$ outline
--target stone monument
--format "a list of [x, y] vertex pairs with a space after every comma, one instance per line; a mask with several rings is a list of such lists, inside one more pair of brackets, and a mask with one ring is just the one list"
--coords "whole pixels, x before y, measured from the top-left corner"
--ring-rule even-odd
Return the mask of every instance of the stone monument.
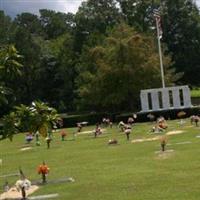
[[153, 89], [141, 90], [140, 96], [141, 104], [141, 108], [142, 108], [141, 112], [148, 112], [164, 110], [173, 109], [189, 108], [192, 107], [191, 101], [190, 90], [188, 86], [177, 86], [175, 87], [170, 87]]

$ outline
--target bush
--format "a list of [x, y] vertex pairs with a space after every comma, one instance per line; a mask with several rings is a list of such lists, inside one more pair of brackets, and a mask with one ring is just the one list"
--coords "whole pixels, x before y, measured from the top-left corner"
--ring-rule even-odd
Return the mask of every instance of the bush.
[[[191, 107], [193, 108], [178, 109], [174, 109], [158, 111], [150, 112], [139, 112], [137, 113], [137, 117], [136, 122], [145, 122], [150, 121], [148, 117], [146, 116], [150, 113], [154, 115], [156, 120], [159, 116], [163, 116], [166, 119], [175, 119], [179, 118], [177, 116], [178, 112], [183, 111], [187, 114], [183, 117], [185, 118], [190, 117], [192, 115], [199, 115], [200, 113], [200, 107]], [[123, 121], [126, 123], [128, 118], [133, 116], [133, 113], [128, 113], [126, 114], [122, 114], [115, 116], [116, 122]]]
[[102, 122], [102, 120], [105, 116], [106, 117], [112, 120], [113, 122], [114, 116], [113, 114], [105, 113], [89, 113], [87, 114], [71, 115], [61, 114], [60, 116], [62, 117], [63, 121], [63, 127], [74, 127], [78, 124], [77, 123], [86, 121], [90, 125], [94, 125], [94, 124]]
[[[82, 122], [84, 121], [88, 122], [89, 125], [94, 125], [94, 124], [102, 122], [103, 117], [108, 118], [113, 122], [115, 122], [117, 123], [121, 121], [124, 121], [126, 124], [129, 117], [133, 117], [133, 113], [120, 113], [122, 114], [116, 113], [89, 113], [87, 114], [70, 115], [64, 114], [59, 115], [62, 117], [63, 121], [63, 127], [74, 127], [76, 126], [78, 122]], [[191, 107], [193, 108], [179, 109], [174, 109], [151, 112], [142, 113], [140, 112], [137, 113], [137, 119], [134, 121], [139, 122], [146, 122], [150, 121], [148, 117], [146, 116], [150, 113], [154, 115], [155, 117], [155, 119], [161, 116], [165, 117], [165, 119], [175, 119], [179, 118], [177, 116], [178, 112], [183, 111], [186, 113], [185, 118], [188, 117], [190, 117], [192, 115], [199, 115], [200, 113], [200, 107]]]

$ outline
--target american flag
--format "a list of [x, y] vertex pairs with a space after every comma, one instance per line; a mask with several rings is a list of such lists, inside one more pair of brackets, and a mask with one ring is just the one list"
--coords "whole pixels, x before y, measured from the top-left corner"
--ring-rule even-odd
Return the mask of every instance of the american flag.
[[158, 34], [160, 40], [162, 37], [163, 32], [162, 29], [161, 22], [161, 18], [160, 13], [158, 9], [154, 9], [153, 14], [156, 20], [156, 23], [158, 27]]

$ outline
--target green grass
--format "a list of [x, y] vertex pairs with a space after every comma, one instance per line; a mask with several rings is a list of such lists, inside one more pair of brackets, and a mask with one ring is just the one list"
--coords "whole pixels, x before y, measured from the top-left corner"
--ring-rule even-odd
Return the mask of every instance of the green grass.
[[200, 97], [200, 89], [198, 88], [199, 89], [195, 89], [191, 90], [191, 97]]
[[[32, 150], [22, 152], [20, 149], [24, 142], [24, 134], [16, 135], [12, 143], [7, 140], [0, 141], [0, 158], [3, 159], [3, 164], [0, 169], [0, 175], [17, 172], [20, 165], [21, 167], [30, 180], [37, 180], [41, 178], [36, 171], [38, 165], [45, 160], [50, 168], [50, 173], [47, 180], [57, 179], [68, 176], [75, 179], [75, 183], [66, 183], [42, 186], [34, 195], [54, 193], [59, 193], [59, 200], [111, 200], [109, 199], [121, 200], [199, 200], [200, 192], [200, 161], [199, 157], [200, 153], [200, 139], [195, 137], [200, 133], [200, 128], [191, 126], [188, 119], [187, 123], [181, 128], [177, 121], [170, 121], [168, 131], [173, 130], [184, 130], [185, 133], [169, 137], [167, 148], [175, 150], [165, 159], [158, 159], [158, 155], [154, 152], [160, 150], [159, 141], [135, 143], [128, 142], [123, 134], [115, 127], [107, 129], [107, 132], [98, 138], [94, 139], [92, 135], [79, 135], [74, 141], [72, 134], [75, 130], [73, 129], [67, 129], [68, 135], [67, 141], [61, 142], [59, 133], [55, 133], [53, 142], [50, 149], [46, 149], [45, 141], [40, 147], [33, 146]], [[147, 123], [142, 123], [134, 125], [131, 139], [153, 137], [155, 135], [148, 133], [153, 124]], [[108, 146], [107, 143], [110, 138], [115, 138], [119, 140], [119, 145], [113, 146]], [[7, 179], [10, 183], [14, 184], [17, 178], [11, 177]], [[179, 145], [175, 143], [190, 141], [193, 143]], [[0, 188], [3, 184], [6, 179], [0, 179]], [[87, 127], [82, 131], [91, 130], [95, 127]]]

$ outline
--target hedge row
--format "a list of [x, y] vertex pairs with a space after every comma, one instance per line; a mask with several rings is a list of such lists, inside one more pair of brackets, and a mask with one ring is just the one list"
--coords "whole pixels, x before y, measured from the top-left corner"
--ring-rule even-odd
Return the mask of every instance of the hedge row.
[[[139, 112], [137, 113], [137, 117], [136, 122], [145, 122], [149, 121], [149, 118], [146, 116], [151, 113], [151, 114], [155, 116], [155, 119], [161, 116], [162, 116], [166, 119], [175, 119], [179, 118], [177, 116], [178, 112], [183, 111], [187, 114], [185, 116], [184, 118], [190, 117], [192, 115], [200, 115], [200, 107], [191, 107], [193, 108], [178, 109], [174, 109], [158, 111], [150, 112]], [[128, 117], [130, 117], [133, 115], [131, 114], [124, 114], [116, 116], [116, 122], [122, 121], [127, 122]]]
[[76, 123], [83, 122], [88, 122], [89, 125], [93, 125], [97, 123], [100, 123], [104, 117], [107, 118], [112, 119], [110, 120], [114, 121], [114, 118], [115, 114], [105, 113], [88, 113], [90, 114], [77, 115], [61, 116], [63, 120], [63, 126], [66, 127], [74, 127], [78, 124]]
[[[76, 126], [78, 122], [84, 122], [84, 121], [88, 122], [89, 125], [93, 125], [97, 123], [102, 122], [102, 118], [106, 117], [107, 118], [114, 122], [124, 121], [126, 123], [128, 118], [131, 117], [133, 117], [133, 113], [125, 113], [121, 114], [117, 113], [88, 113], [90, 114], [76, 115], [62, 115], [63, 121], [63, 126], [66, 127], [74, 127]], [[183, 111], [186, 113], [185, 118], [188, 117], [190, 117], [192, 115], [200, 115], [200, 107], [191, 107], [193, 108], [178, 109], [174, 109], [158, 111], [151, 112], [156, 118], [162, 116], [166, 118], [164, 119], [177, 119], [177, 113], [181, 111]], [[149, 121], [149, 118], [147, 116], [150, 112], [138, 112], [136, 122], [145, 122]]]

